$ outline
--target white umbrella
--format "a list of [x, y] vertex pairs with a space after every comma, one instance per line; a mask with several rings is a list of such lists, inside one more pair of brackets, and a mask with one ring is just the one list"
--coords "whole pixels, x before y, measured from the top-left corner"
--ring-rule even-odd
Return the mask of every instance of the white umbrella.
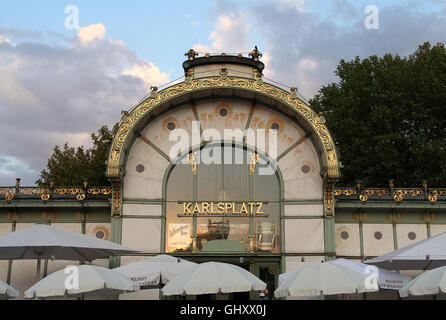
[[0, 280], [0, 300], [2, 300], [12, 298], [16, 298], [19, 296], [19, 292], [17, 290], [10, 286], [6, 283]]
[[399, 291], [401, 297], [407, 297], [410, 295], [414, 296], [427, 295], [434, 295], [442, 293], [446, 293], [446, 267], [443, 267], [431, 270], [430, 270], [423, 273], [411, 281], [407, 284], [401, 289]]
[[424, 240], [423, 240], [389, 253], [383, 255], [365, 262], [371, 264], [385, 269], [394, 270], [428, 270], [437, 268], [446, 265], [446, 232]]
[[266, 284], [248, 271], [235, 265], [225, 263], [207, 262], [195, 266], [179, 275], [167, 283], [162, 290], [162, 293], [167, 296], [174, 295], [180, 295], [184, 294], [191, 295], [209, 294], [239, 292], [244, 292], [254, 290], [265, 290]]
[[130, 292], [138, 291], [140, 286], [118, 273], [112, 270], [97, 266], [91, 265], [79, 265], [57, 271], [40, 281], [27, 290], [24, 295], [26, 299], [41, 298], [74, 297], [97, 295], [112, 295]]
[[[377, 280], [379, 288], [383, 289], [394, 290], [399, 290], [413, 278], [409, 276], [393, 272], [352, 260], [342, 259], [335, 259], [324, 263], [342, 265], [362, 274], [362, 275], [366, 277], [368, 276], [371, 281], [373, 276]], [[291, 275], [293, 271], [291, 271], [279, 275], [279, 280], [278, 282], [279, 286]]]
[[33, 226], [1, 236], [0, 237], [0, 259], [50, 259], [67, 260], [90, 261], [95, 259], [106, 258], [116, 254], [122, 254], [135, 253], [136, 251], [114, 243], [78, 233], [66, 230], [49, 225], [38, 224]]
[[165, 284], [179, 274], [190, 269], [192, 267], [198, 264], [189, 261], [167, 255], [159, 255], [154, 257], [153, 257], [117, 268], [113, 269], [135, 282], [139, 284], [140, 287], [157, 286], [161, 284]]
[[381, 268], [371, 269], [375, 267], [363, 263], [351, 260], [343, 259], [338, 259], [325, 262], [334, 264], [343, 265], [363, 274], [364, 276], [375, 275], [376, 272], [377, 277], [378, 285], [381, 289], [396, 290], [400, 289], [412, 279], [412, 277], [394, 272], [389, 271]]
[[289, 273], [279, 287], [274, 291], [277, 298], [290, 296], [299, 297], [297, 296], [305, 297], [325, 295], [344, 294], [371, 292], [375, 292], [379, 290], [377, 283], [369, 280], [366, 276], [359, 272], [340, 264], [328, 263], [318, 263], [304, 266]]
[[0, 236], [0, 259], [38, 259], [37, 265], [36, 278], [40, 280], [40, 259], [90, 261], [102, 258], [107, 258], [113, 255], [133, 253], [138, 251], [107, 241], [102, 240], [89, 236], [66, 230], [49, 225], [42, 224], [38, 224], [24, 229]]

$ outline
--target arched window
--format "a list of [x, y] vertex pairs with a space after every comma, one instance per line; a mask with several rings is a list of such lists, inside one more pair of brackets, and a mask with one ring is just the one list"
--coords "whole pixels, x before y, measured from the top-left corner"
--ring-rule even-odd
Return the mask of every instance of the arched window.
[[180, 157], [171, 171], [167, 181], [166, 198], [166, 252], [217, 251], [231, 251], [280, 252], [280, 212], [281, 208], [280, 185], [278, 174], [274, 169], [275, 165], [265, 157], [245, 147], [232, 144], [218, 143], [212, 143], [201, 149]]

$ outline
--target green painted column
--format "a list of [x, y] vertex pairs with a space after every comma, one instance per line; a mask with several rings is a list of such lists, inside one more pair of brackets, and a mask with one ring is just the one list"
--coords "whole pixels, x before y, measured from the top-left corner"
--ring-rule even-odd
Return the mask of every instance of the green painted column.
[[[327, 181], [324, 185], [324, 192], [323, 196], [324, 200], [324, 239], [325, 255], [326, 253], [325, 260], [327, 261], [335, 259], [336, 255], [335, 230], [335, 222], [334, 199], [334, 182]], [[329, 211], [327, 207], [331, 200], [332, 211], [330, 215]], [[332, 199], [327, 199], [328, 196]]]

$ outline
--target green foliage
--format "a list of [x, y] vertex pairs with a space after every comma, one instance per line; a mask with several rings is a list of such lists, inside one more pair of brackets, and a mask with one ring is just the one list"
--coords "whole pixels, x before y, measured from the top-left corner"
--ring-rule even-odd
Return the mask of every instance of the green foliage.
[[53, 153], [47, 164], [47, 169], [41, 171], [39, 180], [35, 182], [40, 186], [48, 186], [52, 178], [55, 186], [82, 186], [85, 177], [88, 179], [88, 184], [92, 186], [103, 186], [110, 185], [105, 175], [107, 155], [108, 149], [113, 137], [113, 133], [117, 130], [119, 124], [115, 124], [114, 128], [110, 131], [106, 125], [99, 129], [97, 135], [93, 133], [91, 136], [93, 146], [89, 150], [82, 147], [75, 148], [70, 146], [66, 142], [62, 150], [59, 146], [55, 146]]
[[421, 185], [423, 180], [427, 180], [429, 187], [446, 186], [446, 50], [443, 44], [432, 45], [425, 43], [413, 54], [404, 58], [387, 54], [382, 57], [372, 56], [362, 60], [358, 57], [352, 61], [341, 60], [336, 72], [341, 81], [323, 87], [311, 102], [312, 108], [317, 112], [321, 112], [327, 117], [327, 125], [339, 144], [343, 164], [342, 177], [339, 185], [354, 185], [358, 180], [370, 187], [380, 187], [387, 186], [390, 179], [394, 179], [395, 187], [412, 187]]

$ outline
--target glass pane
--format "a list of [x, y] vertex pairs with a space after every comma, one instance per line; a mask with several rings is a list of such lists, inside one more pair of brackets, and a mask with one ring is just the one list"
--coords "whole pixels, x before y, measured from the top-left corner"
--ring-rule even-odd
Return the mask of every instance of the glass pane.
[[191, 200], [193, 197], [193, 176], [191, 168], [189, 165], [180, 164], [175, 167], [171, 173], [168, 182], [167, 188], [166, 219], [166, 252], [178, 252], [191, 251], [192, 247], [192, 218], [186, 217], [178, 217], [178, 214], [183, 214], [183, 204], [177, 202]]
[[264, 209], [263, 212], [269, 217], [255, 217], [254, 221], [255, 237], [255, 251], [274, 252], [280, 252], [280, 203], [269, 203], [268, 205], [264, 205]]
[[[250, 176], [249, 151], [239, 148], [232, 147], [232, 154], [221, 150], [222, 145], [215, 145], [207, 148], [207, 155], [217, 155], [212, 162], [200, 160], [197, 166], [197, 201], [209, 202], [208, 206], [215, 209], [208, 210], [208, 214], [217, 208], [217, 203], [223, 202], [232, 203], [240, 210], [241, 204], [250, 202]], [[254, 240], [255, 250], [259, 252], [280, 252], [280, 187], [278, 178], [273, 170], [265, 170], [268, 166], [267, 162], [261, 158], [252, 178], [254, 202], [264, 202], [262, 210], [265, 217], [254, 216], [253, 220], [255, 241]], [[177, 201], [193, 202], [193, 183], [194, 177], [191, 166], [182, 164], [175, 167], [170, 175], [167, 188], [166, 227], [166, 251], [191, 251], [191, 239], [193, 228], [193, 217], [177, 217], [184, 212], [183, 204]], [[196, 228], [197, 232], [197, 247], [200, 251], [209, 241], [218, 240], [229, 240], [239, 242], [244, 249], [249, 250], [249, 231], [250, 217], [241, 215], [237, 217], [206, 216], [198, 215]], [[263, 166], [263, 171], [258, 169]], [[265, 171], [271, 173], [265, 175]]]

